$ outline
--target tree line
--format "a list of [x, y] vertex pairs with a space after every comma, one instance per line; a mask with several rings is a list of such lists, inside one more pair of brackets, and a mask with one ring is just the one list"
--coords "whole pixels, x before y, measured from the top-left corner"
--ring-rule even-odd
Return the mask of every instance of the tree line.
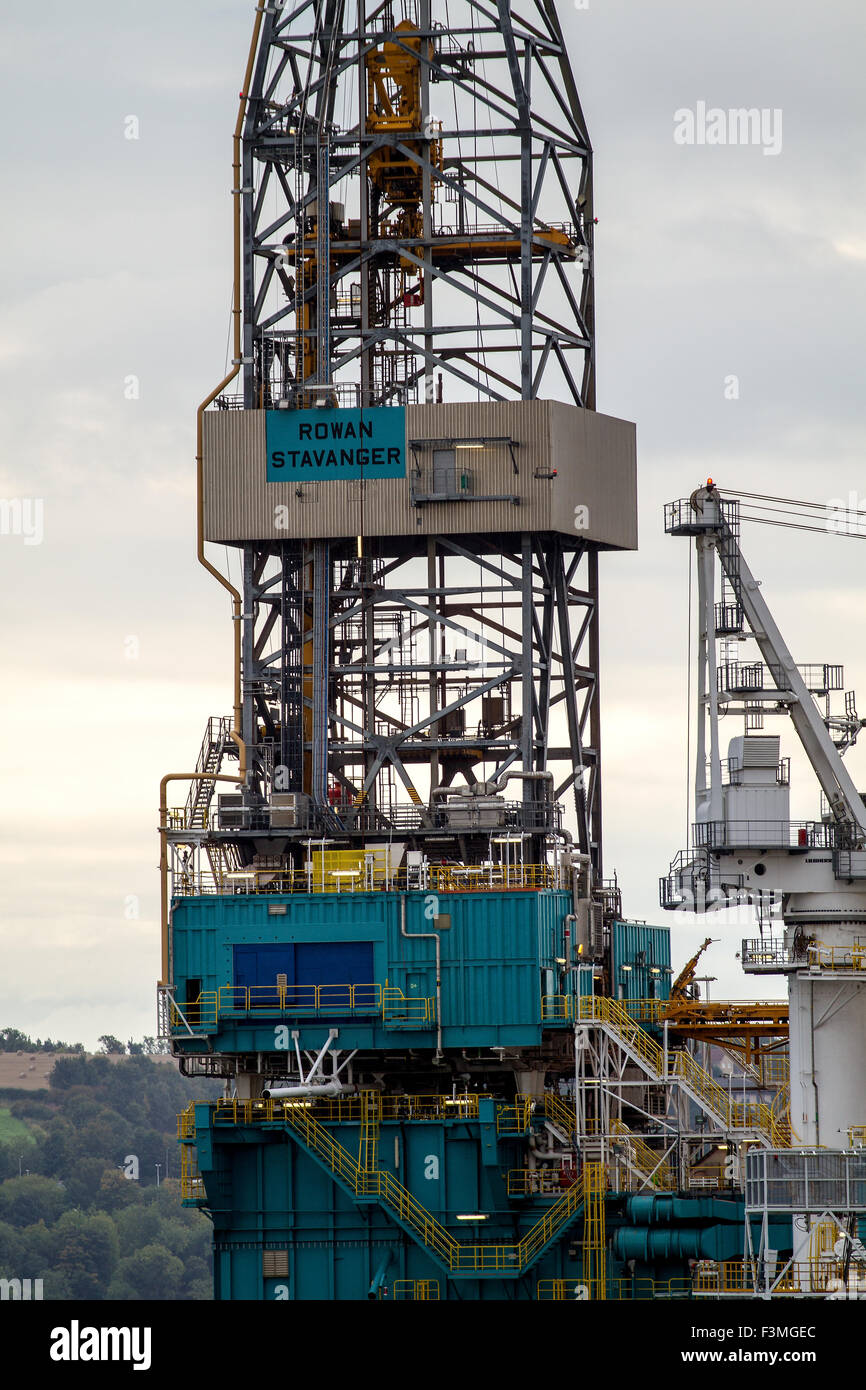
[[[172, 1066], [157, 1063], [142, 1052], [109, 1061], [109, 1054], [87, 1058], [83, 1049], [63, 1047], [74, 1054], [56, 1059], [46, 1090], [24, 1092], [12, 1088], [0, 1089], [0, 1279], [42, 1279], [44, 1298], [58, 1300], [210, 1299], [212, 1295], [211, 1222], [199, 1210], [181, 1206], [176, 1116], [193, 1099], [213, 1099], [221, 1090], [218, 1082], [184, 1080]], [[24, 1051], [35, 1046], [27, 1038]]]

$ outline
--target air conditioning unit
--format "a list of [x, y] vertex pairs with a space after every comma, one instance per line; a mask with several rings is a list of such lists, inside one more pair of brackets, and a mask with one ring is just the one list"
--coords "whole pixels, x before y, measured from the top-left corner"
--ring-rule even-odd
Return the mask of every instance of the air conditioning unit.
[[279, 829], [308, 829], [310, 818], [311, 797], [304, 793], [290, 792], [273, 793], [270, 800], [271, 816], [271, 827]]
[[244, 819], [245, 813], [243, 805], [243, 797], [239, 794], [218, 795], [218, 823], [220, 829], [244, 829]]

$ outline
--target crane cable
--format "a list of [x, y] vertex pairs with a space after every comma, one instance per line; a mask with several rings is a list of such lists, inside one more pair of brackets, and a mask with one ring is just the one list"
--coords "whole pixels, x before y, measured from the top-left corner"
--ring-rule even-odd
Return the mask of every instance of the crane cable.
[[[731, 489], [719, 489], [724, 501], [743, 501], [745, 508], [740, 510], [740, 520], [821, 534], [866, 539], [866, 513], [858, 509], [840, 505], [836, 507], [824, 502], [814, 502], [806, 500], [776, 497]], [[823, 525], [816, 524], [822, 512], [825, 518]]]

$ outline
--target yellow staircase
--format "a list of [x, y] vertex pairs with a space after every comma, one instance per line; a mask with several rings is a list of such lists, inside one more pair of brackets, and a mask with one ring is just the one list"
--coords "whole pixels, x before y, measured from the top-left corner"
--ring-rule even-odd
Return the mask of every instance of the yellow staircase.
[[615, 1038], [649, 1077], [658, 1082], [676, 1081], [724, 1131], [754, 1133], [767, 1148], [788, 1147], [790, 1131], [764, 1102], [736, 1101], [686, 1052], [681, 1050], [669, 1052], [666, 1069], [663, 1049], [633, 1020], [622, 1003], [615, 1000], [585, 995], [579, 1002], [579, 1016], [582, 1021], [598, 1023]]
[[678, 1185], [675, 1171], [671, 1168], [670, 1164], [651, 1148], [621, 1120], [614, 1118], [611, 1122], [612, 1142], [617, 1148], [625, 1152], [626, 1160], [629, 1166], [654, 1188], [666, 1191], [675, 1191]]
[[[453, 1275], [474, 1275], [483, 1274], [520, 1275], [536, 1259], [547, 1245], [577, 1214], [583, 1202], [583, 1189], [578, 1183], [567, 1189], [517, 1243], [465, 1244], [459, 1241], [388, 1172], [376, 1167], [362, 1167], [303, 1106], [285, 1107], [284, 1119], [302, 1141], [356, 1196], [377, 1198]], [[371, 1149], [368, 1136], [363, 1152], [369, 1160]]]

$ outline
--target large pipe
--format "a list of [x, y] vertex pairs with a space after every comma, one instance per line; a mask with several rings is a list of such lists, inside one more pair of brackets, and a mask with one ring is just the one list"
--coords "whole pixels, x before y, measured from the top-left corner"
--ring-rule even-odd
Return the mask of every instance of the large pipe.
[[393, 1258], [393, 1251], [391, 1248], [383, 1258], [371, 1282], [368, 1292], [368, 1299], [374, 1300], [378, 1299], [380, 1291], [384, 1283], [385, 1277]]
[[529, 780], [544, 780], [548, 782], [552, 785], [554, 781], [553, 773], [550, 771], [528, 771], [512, 770], [507, 772], [496, 781], [495, 786], [497, 791], [503, 790], [508, 781], [512, 779]]
[[565, 916], [563, 924], [564, 928], [564, 938], [566, 969], [567, 972], [571, 967], [572, 961], [572, 948], [573, 944], [570, 924], [573, 923], [576, 925], [577, 917], [575, 913], [570, 913]]
[[233, 137], [233, 332], [233, 350], [232, 369], [198, 407], [196, 419], [197, 551], [199, 562], [231, 594], [234, 629], [234, 692], [233, 727], [229, 736], [238, 748], [239, 767], [236, 776], [222, 775], [210, 777], [205, 774], [168, 774], [160, 783], [160, 827], [161, 927], [162, 949], [160, 988], [168, 985], [170, 968], [168, 933], [168, 859], [166, 839], [167, 821], [166, 788], [170, 781], [221, 780], [243, 785], [246, 779], [246, 746], [242, 737], [241, 662], [241, 594], [206, 558], [204, 552], [203, 471], [203, 412], [239, 373], [242, 357], [241, 319], [242, 315], [241, 275], [242, 253], [241, 221], [242, 217], [241, 200], [242, 174], [241, 145], [247, 93], [251, 80], [265, 6], [260, 4], [257, 9]]
[[436, 1009], [437, 1035], [436, 1052], [434, 1056], [434, 1064], [443, 1061], [442, 1040], [441, 985], [441, 938], [438, 932], [410, 933], [406, 930], [406, 895], [402, 894], [400, 900], [400, 925], [401, 935], [407, 939], [435, 939], [436, 985]]
[[246, 748], [242, 737], [241, 642], [242, 601], [240, 592], [206, 559], [204, 547], [203, 458], [203, 416], [206, 409], [238, 375], [242, 362], [242, 204], [242, 162], [241, 153], [243, 124], [248, 90], [252, 76], [264, 8], [260, 4], [256, 10], [256, 16], [240, 98], [233, 138], [233, 305], [232, 309], [233, 339], [232, 369], [198, 407], [196, 418], [197, 528], [197, 558], [202, 565], [228, 592], [232, 601], [234, 629], [234, 727], [229, 735], [238, 747], [239, 759], [238, 781], [243, 782], [246, 772]]
[[286, 1098], [331, 1098], [354, 1091], [355, 1087], [350, 1087], [339, 1081], [332, 1080], [324, 1083], [314, 1083], [283, 1087], [276, 1087], [264, 1089], [262, 1093], [263, 1098], [281, 1099]]

